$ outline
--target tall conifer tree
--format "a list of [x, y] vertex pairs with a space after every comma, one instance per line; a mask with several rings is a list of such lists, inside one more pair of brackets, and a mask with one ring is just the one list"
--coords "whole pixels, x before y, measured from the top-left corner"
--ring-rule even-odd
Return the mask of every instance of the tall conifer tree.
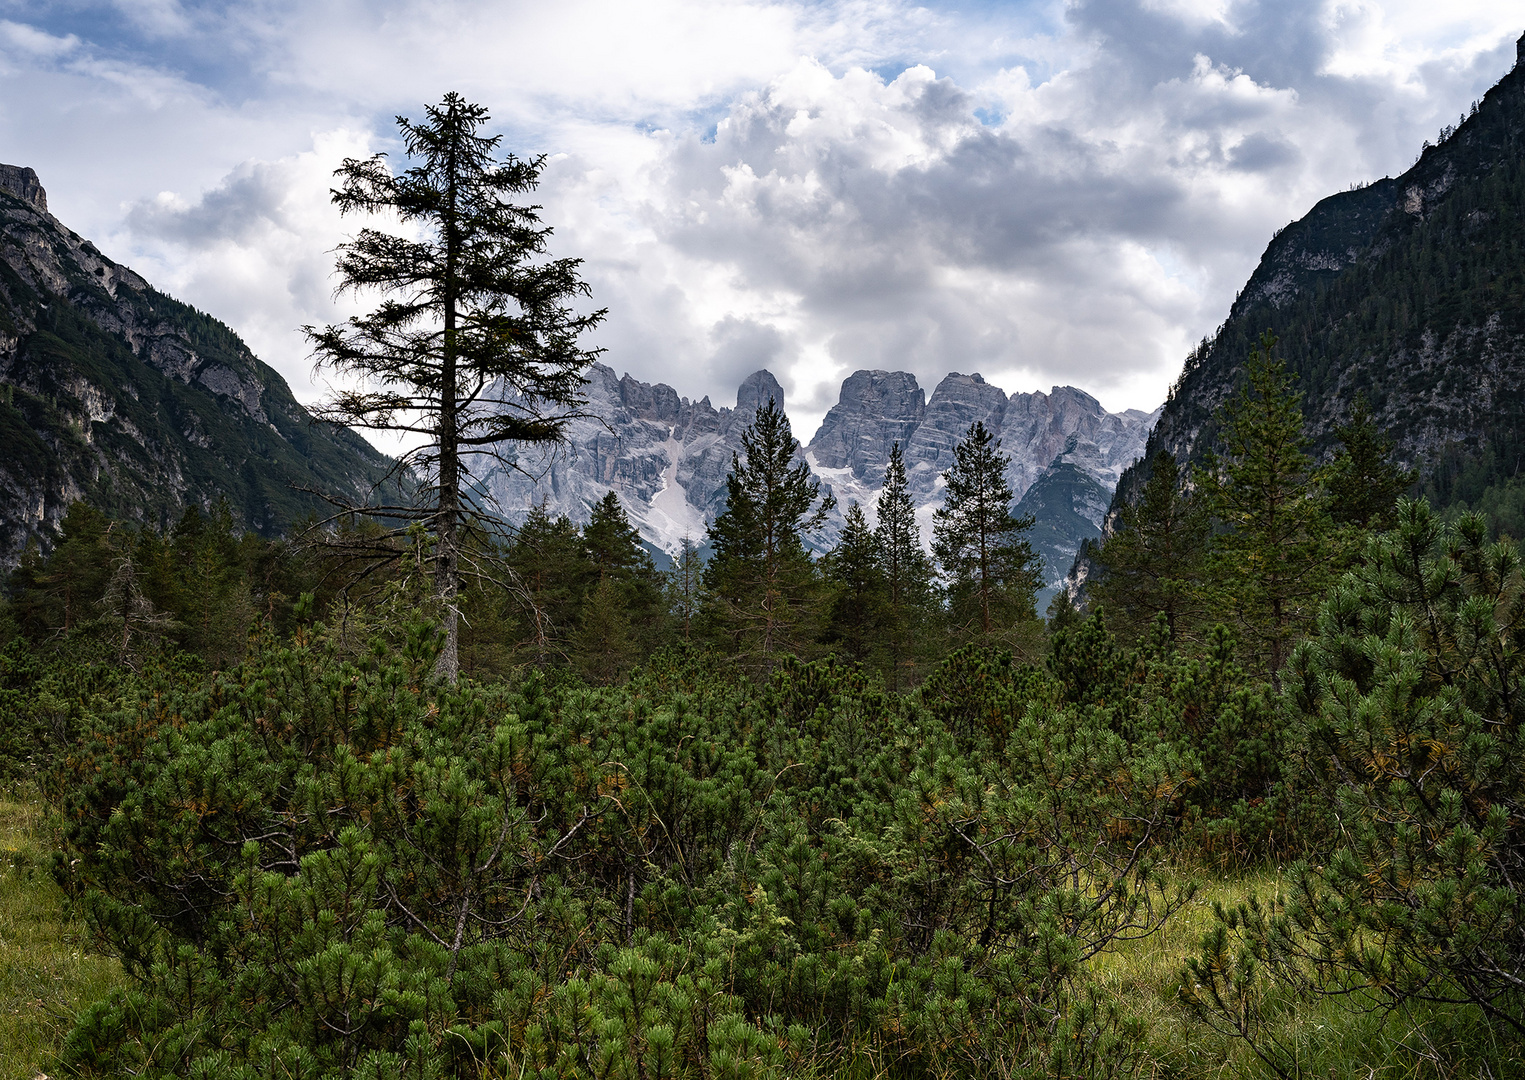
[[946, 474], [945, 502], [934, 515], [934, 552], [941, 563], [948, 588], [950, 614], [956, 636], [985, 638], [1006, 634], [1021, 622], [1035, 622], [1035, 593], [1040, 580], [1039, 559], [1023, 535], [1033, 524], [1032, 516], [1018, 519], [1011, 514], [1012, 492], [1004, 477], [1008, 456], [1000, 453], [1000, 443], [985, 427], [982, 421], [976, 421], [955, 449], [955, 462]]
[[827, 564], [828, 576], [839, 588], [833, 600], [827, 637], [846, 657], [865, 664], [880, 648], [886, 605], [886, 583], [872, 531], [859, 505], [853, 501], [848, 510], [842, 535]]
[[897, 440], [892, 447], [878, 504], [875, 537], [879, 566], [885, 582], [885, 609], [883, 623], [883, 639], [890, 670], [890, 686], [900, 687], [902, 670], [927, 653], [927, 631], [936, 607], [933, 567], [923, 547], [908, 484], [901, 446]]
[[1327, 480], [1332, 515], [1337, 523], [1352, 525], [1362, 530], [1389, 528], [1394, 524], [1397, 500], [1415, 483], [1416, 471], [1403, 469], [1395, 462], [1393, 445], [1376, 426], [1364, 396], [1358, 395], [1351, 409], [1348, 422], [1337, 430], [1343, 449], [1331, 464]]
[[704, 564], [698, 548], [689, 536], [684, 536], [679, 553], [672, 566], [666, 573], [665, 587], [668, 611], [681, 627], [681, 633], [684, 641], [691, 640], [693, 619], [700, 613], [703, 594], [703, 582]]
[[1216, 516], [1228, 529], [1217, 537], [1211, 563], [1216, 592], [1237, 615], [1259, 653], [1262, 665], [1275, 682], [1297, 636], [1311, 626], [1317, 607], [1331, 582], [1332, 527], [1327, 500], [1311, 457], [1293, 378], [1274, 354], [1275, 338], [1267, 331], [1249, 358], [1246, 384], [1226, 403], [1222, 415], [1223, 457], [1211, 457], [1197, 473], [1198, 486]]
[[[452, 681], [458, 670], [458, 604], [467, 529], [492, 529], [495, 521], [474, 498], [472, 459], [504, 441], [536, 443], [557, 440], [580, 401], [581, 372], [598, 353], [578, 346], [578, 337], [601, 322], [604, 312], [578, 313], [571, 306], [588, 293], [575, 259], [534, 261], [544, 254], [550, 230], [539, 223], [538, 208], [508, 201], [535, 188], [544, 158], [496, 160], [499, 137], [479, 134], [489, 113], [452, 92], [419, 123], [397, 117], [411, 167], [395, 175], [382, 154], [343, 161], [333, 199], [343, 213], [388, 214], [422, 232], [404, 237], [367, 228], [338, 249], [339, 291], [379, 291], [385, 298], [377, 309], [343, 324], [306, 328], [319, 363], [360, 379], [360, 386], [338, 392], [316, 412], [324, 420], [402, 434], [415, 444], [396, 465], [398, 480], [423, 476], [423, 489], [399, 505], [345, 506], [346, 513], [425, 523], [434, 539], [431, 556], [446, 638], [437, 670]], [[397, 557], [405, 525], [383, 535], [375, 550], [381, 558]]]
[[568, 644], [577, 630], [583, 598], [598, 581], [586, 558], [577, 528], [565, 515], [552, 519], [542, 504], [532, 508], [509, 551], [507, 560], [524, 595], [523, 613], [524, 625], [521, 644], [538, 666], [545, 666], [565, 656]]
[[1106, 573], [1092, 589], [1093, 595], [1106, 605], [1114, 625], [1137, 635], [1146, 629], [1157, 614], [1164, 614], [1173, 642], [1189, 635], [1206, 612], [1203, 577], [1212, 524], [1203, 501], [1181, 487], [1180, 468], [1173, 454], [1161, 451], [1152, 462], [1149, 479], [1137, 504], [1122, 506], [1117, 527], [1101, 549], [1100, 558]]
[[612, 491], [594, 505], [588, 525], [583, 529], [583, 550], [591, 580], [582, 604], [581, 627], [578, 637], [579, 663], [598, 678], [606, 682], [633, 656], [654, 645], [662, 623], [662, 583], [636, 529], [630, 523], [617, 494]]
[[742, 435], [743, 456], [734, 454], [732, 470], [727, 480], [727, 504], [711, 530], [714, 554], [704, 576], [715, 623], [738, 653], [755, 658], [768, 668], [777, 652], [803, 652], [817, 637], [824, 598], [821, 577], [802, 541], [805, 534], [819, 529], [835, 502], [829, 495], [819, 502], [819, 485], [811, 479], [806, 464], [794, 461], [798, 448], [787, 417], [771, 398]]

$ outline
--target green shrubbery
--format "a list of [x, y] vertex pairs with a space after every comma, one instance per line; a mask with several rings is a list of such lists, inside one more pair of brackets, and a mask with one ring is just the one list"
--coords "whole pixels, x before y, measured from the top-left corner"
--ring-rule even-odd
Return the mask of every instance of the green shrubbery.
[[[242, 663], [211, 675], [156, 662], [133, 671], [14, 643], [3, 658], [17, 745], [40, 717], [63, 724], [34, 754], [62, 808], [63, 845], [54, 872], [104, 946], [123, 962], [128, 986], [82, 1015], [60, 1064], [80, 1076], [778, 1076], [843, 1071], [909, 1076], [1134, 1075], [1166, 1060], [1142, 1008], [1106, 989], [1110, 959], [1186, 913], [1193, 867], [1302, 858], [1274, 899], [1227, 907], [1180, 983], [1203, 1038], [1245, 1039], [1272, 1072], [1302, 1068], [1304, 1051], [1277, 1033], [1319, 997], [1380, 1010], [1445, 1008], [1446, 1029], [1487, 1032], [1490, 1060], [1506, 1061], [1519, 1041], [1518, 755], [1518, 563], [1511, 545], [1490, 545], [1477, 520], [1446, 528], [1421, 504], [1402, 504], [1397, 531], [1372, 541], [1288, 666], [1281, 695], [1245, 675], [1234, 636], [1220, 627], [1176, 644], [1164, 619], [1135, 645], [1117, 639], [1103, 610], [1055, 632], [1042, 668], [981, 644], [955, 650], [908, 696], [857, 665], [783, 657], [754, 682], [725, 658], [690, 646], [659, 651], [621, 686], [591, 687], [555, 668], [451, 686], [432, 675], [439, 635], [430, 623], [350, 614], [345, 626], [312, 622], [312, 604], [295, 604], [289, 633], [256, 632]], [[1433, 1042], [1433, 1011], [1403, 1022]], [[367, 624], [385, 630], [366, 647], [355, 636]]]
[[[799, 536], [818, 515], [781, 414], [766, 408], [752, 437], [759, 465], [734, 482], [717, 557], [702, 574], [691, 549], [664, 583], [612, 496], [584, 530], [536, 512], [500, 557], [519, 589], [467, 593], [459, 683], [435, 674], [441, 639], [422, 574], [429, 537], [415, 529], [386, 578], [232, 533], [225, 515], [192, 513], [165, 537], [76, 509], [49, 557], [30, 557], [14, 577], [0, 674], [0, 768], [38, 775], [62, 815], [55, 875], [128, 982], [79, 1018], [60, 1064], [77, 1075], [375, 1077], [1031, 1076], [1200, 1075], [1207, 1052], [1282, 1075], [1375, 1054], [1408, 1071], [1510, 1070], [1525, 1036], [1520, 660], [1525, 582], [1516, 550], [1472, 516], [1447, 525], [1422, 502], [1379, 514], [1325, 488], [1330, 474], [1354, 491], [1405, 481], [1373, 447], [1318, 469], [1303, 453], [1294, 397], [1267, 344], [1225, 418], [1229, 456], [1186, 495], [1169, 460], [1110, 542], [1090, 612], [1059, 604], [1046, 631], [1022, 604], [1022, 544], [1007, 544], [1014, 577], [977, 605], [986, 556], [973, 538], [945, 561], [942, 597], [920, 552], [894, 457], [877, 532], [856, 509], [837, 552], [813, 562]], [[1194, 940], [1204, 923], [1193, 872], [1225, 869], [1277, 880], [1275, 896], [1219, 904], [1211, 930], [1169, 988], [1151, 982], [1148, 1003], [1116, 993], [1117, 960], [1154, 939]], [[1309, 1036], [1301, 1018], [1317, 1017], [1348, 1035], [1347, 1050]], [[1173, 1035], [1164, 1041], [1145, 1021], [1164, 1009]]]
[[[402, 648], [346, 659], [320, 626], [287, 641], [264, 638], [244, 665], [191, 690], [145, 686], [135, 700], [94, 717], [81, 751], [66, 763], [65, 847], [56, 872], [127, 967], [133, 986], [82, 1017], [64, 1064], [88, 1075], [301, 1075], [783, 1075], [872, 1052], [906, 1074], [1109, 1071], [1141, 1051], [1140, 1032], [1088, 986], [1087, 961], [1121, 937], [1151, 932], [1190, 894], [1165, 885], [1154, 866], [1194, 765], [1176, 747], [1130, 743], [1102, 710], [1062, 703], [1052, 678], [965, 651], [934, 676], [935, 704], [889, 694], [854, 668], [787, 661], [762, 685], [715, 679], [703, 661], [665, 655], [620, 690], [548, 689], [536, 673], [511, 686], [450, 688], [429, 678], [437, 637], [420, 624]], [[975, 728], [961, 719], [988, 713], [991, 692], [1010, 724]]]

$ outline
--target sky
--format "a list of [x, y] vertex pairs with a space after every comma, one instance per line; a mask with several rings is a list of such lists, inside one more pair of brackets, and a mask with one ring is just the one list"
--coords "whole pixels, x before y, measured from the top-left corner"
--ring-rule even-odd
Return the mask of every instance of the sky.
[[395, 122], [454, 91], [488, 108], [505, 152], [546, 158], [537, 193], [555, 257], [576, 257], [607, 321], [587, 340], [615, 370], [727, 406], [744, 375], [765, 366], [782, 381], [798, 435], [806, 441], [847, 375], [860, 367], [913, 371], [928, 393], [947, 372], [976, 372], [1010, 392], [1076, 385], [1113, 410], [1159, 406], [1190, 348], [1219, 325], [1273, 233], [1327, 195], [1400, 171], [1512, 66], [1525, 8], [1511, 0], [986, 0], [915, 5], [887, 0], [589, 0], [470, 2], [443, 0], [0, 0], [0, 161], [36, 168], [56, 217], [165, 291], [227, 322], [310, 403], [326, 391], [300, 326], [337, 321], [370, 301], [334, 297], [333, 250], [361, 224], [338, 215], [328, 195], [339, 162], [380, 152], [403, 164]]

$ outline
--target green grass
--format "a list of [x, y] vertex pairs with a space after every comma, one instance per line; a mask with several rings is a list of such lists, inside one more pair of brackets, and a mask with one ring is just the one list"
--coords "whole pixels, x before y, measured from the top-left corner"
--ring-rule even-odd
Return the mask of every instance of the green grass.
[[63, 895], [50, 876], [48, 868], [54, 846], [45, 803], [33, 790], [0, 788], [0, 1080], [31, 1080], [51, 1070], [52, 1062], [80, 1009], [104, 997], [123, 980], [118, 962], [96, 952], [82, 924], [65, 916]]
[[1286, 876], [1275, 867], [1250, 871], [1181, 873], [1182, 878], [1194, 875], [1200, 887], [1194, 899], [1151, 937], [1122, 944], [1092, 960], [1091, 972], [1104, 989], [1148, 1025], [1149, 1062], [1143, 1075], [1184, 1080], [1221, 1080], [1285, 1076], [1323, 1080], [1452, 1080], [1525, 1076], [1525, 1049], [1503, 1029], [1489, 1027], [1475, 1008], [1418, 1004], [1393, 1012], [1361, 1011], [1355, 998], [1333, 999], [1313, 996], [1299, 1000], [1282, 990], [1273, 991], [1273, 1019], [1267, 1030], [1279, 1046], [1283, 1074], [1261, 1062], [1244, 1042], [1211, 1032], [1177, 999], [1176, 990], [1186, 957], [1197, 955], [1202, 937], [1214, 926], [1213, 903], [1234, 907], [1254, 893], [1263, 903], [1282, 893]]

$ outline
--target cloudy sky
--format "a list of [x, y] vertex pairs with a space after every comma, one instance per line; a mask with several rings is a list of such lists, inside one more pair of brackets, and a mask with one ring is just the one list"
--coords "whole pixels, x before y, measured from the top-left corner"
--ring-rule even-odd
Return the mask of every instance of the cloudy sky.
[[989, 0], [915, 5], [886, 0], [506, 0], [497, 3], [438, 0], [0, 0], [0, 160], [37, 169], [57, 217], [172, 294], [227, 321], [309, 401], [322, 392], [298, 327], [343, 315], [332, 296], [332, 249], [353, 227], [328, 205], [331, 170], [345, 157], [397, 149], [394, 120], [455, 89], [490, 109], [506, 150], [549, 157], [539, 195], [558, 255], [582, 257], [597, 303], [611, 311], [596, 339], [614, 369], [729, 405], [741, 376], [766, 365], [784, 382], [799, 434], [807, 438], [848, 372], [865, 366], [914, 371], [928, 390], [948, 371], [978, 372], [1010, 391], [1076, 384], [1113, 409], [1157, 406], [1190, 346], [1219, 323], [1273, 231], [1329, 193], [1400, 170], [1512, 65], [1525, 10], [1512, 0]]

